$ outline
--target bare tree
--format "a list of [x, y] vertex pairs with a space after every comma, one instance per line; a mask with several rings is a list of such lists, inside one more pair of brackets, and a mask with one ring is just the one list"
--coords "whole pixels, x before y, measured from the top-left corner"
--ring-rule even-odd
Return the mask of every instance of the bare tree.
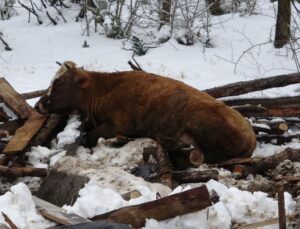
[[161, 27], [166, 24], [169, 24], [170, 23], [171, 13], [172, 0], [162, 0], [162, 4], [160, 18], [161, 23], [160, 26]]
[[290, 33], [291, 15], [291, 0], [278, 0], [278, 5], [277, 18], [275, 36], [274, 44], [275, 48], [280, 48], [287, 44], [290, 38], [291, 32]]
[[220, 15], [224, 14], [224, 12], [220, 5], [220, 0], [206, 0], [208, 5], [209, 5], [209, 9], [212, 15]]

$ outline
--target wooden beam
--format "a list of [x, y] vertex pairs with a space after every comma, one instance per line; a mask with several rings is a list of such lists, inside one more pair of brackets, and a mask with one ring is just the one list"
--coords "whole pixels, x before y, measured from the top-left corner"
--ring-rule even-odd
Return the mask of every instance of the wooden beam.
[[104, 220], [110, 222], [115, 222], [120, 223], [129, 224], [135, 228], [141, 228], [145, 223], [146, 219], [152, 218], [158, 220], [164, 220], [170, 218], [201, 210], [211, 206], [214, 202], [211, 198], [207, 189], [205, 185], [200, 187], [176, 194], [172, 195], [156, 200], [137, 205], [130, 206], [121, 208], [101, 215], [96, 216], [91, 220]]
[[47, 116], [42, 115], [36, 112], [32, 112], [29, 118], [22, 127], [19, 128], [16, 132], [14, 136], [9, 142], [8, 144], [3, 151], [3, 153], [10, 155], [15, 154], [24, 150], [29, 144], [32, 139], [37, 133], [43, 125], [43, 123], [47, 120]]
[[38, 177], [43, 177], [47, 176], [48, 170], [43, 168], [25, 167], [9, 167], [0, 165], [0, 173], [7, 176], [20, 177], [30, 176], [33, 177], [37, 176]]
[[[295, 96], [293, 97], [268, 98], [259, 98], [243, 99], [225, 100], [224, 103], [229, 106], [231, 106], [247, 117], [268, 117], [272, 116], [285, 117], [296, 117], [300, 116], [300, 96]], [[248, 109], [248, 111], [246, 105], [253, 108], [258, 105], [261, 109]]]
[[91, 222], [90, 220], [79, 216], [75, 214], [67, 214], [65, 210], [59, 207], [41, 199], [35, 196], [33, 196], [33, 200], [39, 213], [44, 217], [50, 220], [60, 224], [67, 225], [75, 225], [81, 223]]
[[0, 96], [6, 105], [21, 119], [27, 119], [29, 116], [34, 110], [31, 106], [28, 105], [21, 95], [18, 94], [6, 80], [5, 78], [0, 78]]
[[300, 83], [300, 73], [294, 73], [290, 74], [281, 75], [270, 77], [265, 78], [239, 82], [229, 84], [205, 90], [203, 91], [205, 92], [212, 96], [216, 98], [245, 94], [250, 92], [259, 91], [271, 88], [277, 87], [281, 87], [289, 85], [294, 84]]

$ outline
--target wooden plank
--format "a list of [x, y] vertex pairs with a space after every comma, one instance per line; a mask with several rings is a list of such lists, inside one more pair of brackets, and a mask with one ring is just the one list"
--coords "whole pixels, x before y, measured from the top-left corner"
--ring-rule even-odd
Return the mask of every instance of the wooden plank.
[[142, 227], [145, 223], [147, 219], [152, 218], [158, 220], [158, 221], [167, 219], [204, 209], [210, 206], [214, 203], [218, 201], [218, 199], [210, 196], [208, 191], [205, 185], [200, 187], [192, 189], [156, 200], [137, 205], [134, 205], [120, 208], [120, 209], [105, 213], [101, 215], [96, 216], [92, 218], [93, 221], [104, 220], [108, 222], [114, 222], [118, 223], [129, 224], [134, 228], [138, 228]]
[[[255, 229], [260, 228], [271, 225], [278, 224], [279, 224], [279, 219], [277, 216], [276, 218], [272, 218], [258, 222], [244, 225], [238, 226], [235, 228], [240, 229]], [[294, 217], [292, 216], [287, 216], [287, 220], [290, 221], [294, 219]]]
[[60, 224], [67, 225], [73, 225], [81, 223], [91, 222], [90, 220], [82, 217], [75, 214], [69, 214], [63, 209], [59, 207], [41, 199], [35, 196], [33, 196], [33, 200], [35, 203], [37, 209], [40, 214], [49, 220], [53, 221]]
[[11, 155], [22, 151], [26, 148], [32, 139], [37, 133], [43, 125], [43, 123], [47, 120], [47, 116], [42, 115], [36, 112], [33, 112], [23, 126], [18, 129], [15, 134], [3, 151], [3, 153]]
[[32, 107], [28, 105], [21, 95], [18, 94], [6, 80], [5, 78], [0, 78], [0, 96], [4, 102], [19, 118], [24, 119], [28, 118], [29, 116], [34, 110]]

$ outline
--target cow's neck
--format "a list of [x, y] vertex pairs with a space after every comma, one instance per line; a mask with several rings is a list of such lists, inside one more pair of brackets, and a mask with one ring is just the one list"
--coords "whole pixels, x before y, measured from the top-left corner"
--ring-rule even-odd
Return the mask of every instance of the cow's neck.
[[113, 88], [117, 86], [119, 83], [121, 79], [118, 74], [112, 73], [89, 72], [90, 77], [92, 78], [92, 82], [91, 87], [88, 88], [83, 91], [83, 97], [81, 105], [81, 109], [93, 122], [96, 126], [98, 124], [96, 120], [97, 115], [100, 111], [103, 104], [103, 100], [102, 98], [108, 93], [113, 90]]

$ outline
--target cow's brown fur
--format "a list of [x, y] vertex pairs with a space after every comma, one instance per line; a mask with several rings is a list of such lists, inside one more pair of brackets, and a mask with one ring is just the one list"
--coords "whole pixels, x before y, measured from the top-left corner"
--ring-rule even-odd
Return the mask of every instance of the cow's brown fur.
[[71, 61], [64, 65], [69, 69], [57, 79], [63, 80], [60, 84], [61, 90], [55, 87], [55, 79], [52, 86], [50, 95], [42, 98], [40, 103], [46, 112], [54, 112], [65, 108], [78, 109], [85, 113], [94, 123], [95, 129], [92, 133], [96, 137], [110, 138], [119, 135], [135, 138], [140, 137], [149, 137], [155, 139], [160, 136], [179, 139], [183, 136], [188, 136], [192, 141], [204, 154], [205, 162], [214, 163], [226, 159], [251, 155], [256, 145], [255, 135], [249, 123], [236, 111], [227, 106], [222, 102], [218, 101], [207, 94], [199, 91], [177, 80], [144, 72], [136, 71], [109, 73], [87, 71], [76, 67]]

